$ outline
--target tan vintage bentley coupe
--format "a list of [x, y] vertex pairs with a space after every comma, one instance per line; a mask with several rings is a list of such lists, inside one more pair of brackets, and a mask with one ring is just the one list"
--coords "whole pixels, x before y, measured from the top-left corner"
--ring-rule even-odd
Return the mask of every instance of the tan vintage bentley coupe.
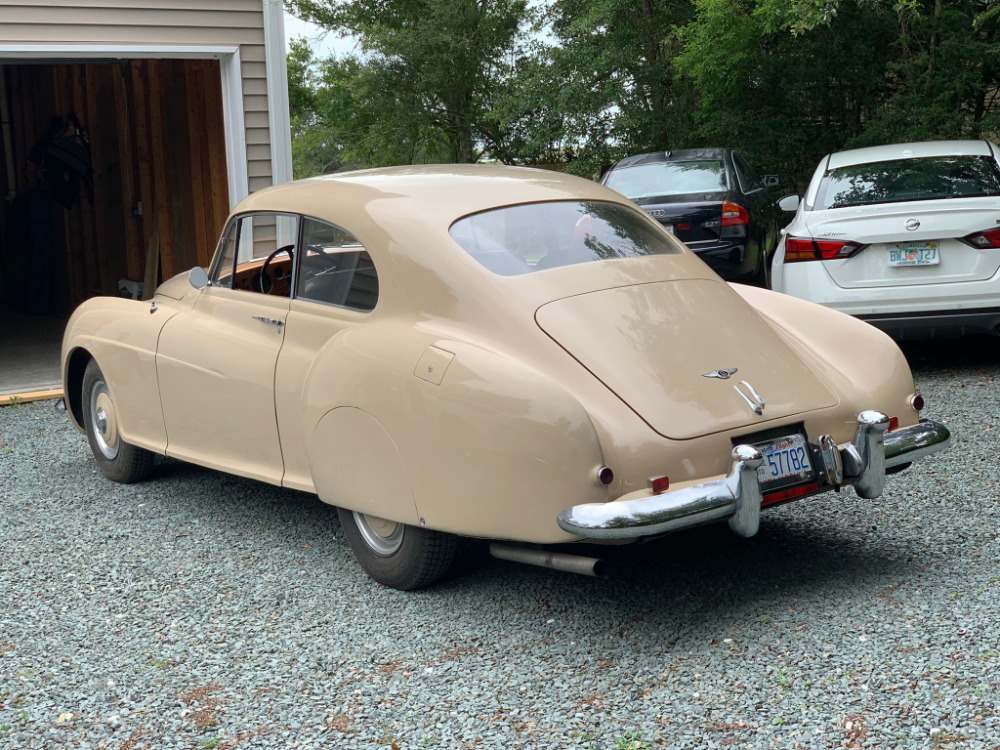
[[486, 165], [382, 168], [311, 179], [262, 190], [238, 205], [223, 232], [210, 269], [195, 268], [162, 284], [150, 302], [95, 297], [76, 310], [65, 331], [62, 364], [68, 412], [87, 437], [102, 473], [119, 482], [135, 482], [149, 472], [155, 453], [314, 494], [338, 508], [345, 535], [362, 567], [377, 581], [402, 590], [425, 586], [444, 576], [455, 557], [458, 537], [490, 538], [495, 556], [594, 574], [600, 561], [551, 549], [567, 542], [622, 543], [720, 520], [742, 537], [757, 533], [761, 508], [851, 485], [861, 498], [879, 497], [889, 474], [948, 446], [946, 426], [918, 416], [923, 404], [903, 355], [891, 340], [868, 324], [797, 298], [724, 282], [655, 221], [621, 195], [592, 182], [547, 171]]

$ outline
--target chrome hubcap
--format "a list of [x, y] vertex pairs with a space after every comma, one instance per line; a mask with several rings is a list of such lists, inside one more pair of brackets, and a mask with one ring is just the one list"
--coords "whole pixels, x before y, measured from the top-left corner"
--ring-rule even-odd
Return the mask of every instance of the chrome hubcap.
[[353, 516], [358, 529], [367, 546], [375, 553], [384, 557], [390, 556], [398, 550], [402, 543], [405, 525], [357, 512], [353, 512]]
[[118, 455], [120, 445], [114, 408], [107, 386], [102, 380], [94, 385], [90, 395], [91, 429], [98, 449], [107, 459], [112, 460]]

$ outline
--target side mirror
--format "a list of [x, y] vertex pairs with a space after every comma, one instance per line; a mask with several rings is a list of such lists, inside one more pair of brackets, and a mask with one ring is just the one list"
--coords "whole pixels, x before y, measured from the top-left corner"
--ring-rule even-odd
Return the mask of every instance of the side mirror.
[[785, 212], [795, 212], [798, 208], [800, 204], [800, 199], [798, 195], [792, 194], [783, 197], [777, 201], [777, 204], [780, 209]]
[[204, 268], [196, 266], [189, 271], [188, 278], [191, 285], [196, 289], [201, 290], [209, 285], [209, 278]]
[[762, 179], [764, 186], [768, 188], [777, 187], [780, 183], [779, 177], [776, 175], [764, 175]]

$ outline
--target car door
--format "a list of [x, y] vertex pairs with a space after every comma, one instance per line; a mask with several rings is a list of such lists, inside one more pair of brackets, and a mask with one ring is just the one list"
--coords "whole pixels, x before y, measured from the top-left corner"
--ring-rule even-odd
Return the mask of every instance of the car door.
[[[279, 356], [275, 378], [276, 386], [275, 400], [279, 432], [285, 459], [284, 486], [307, 491], [314, 490], [308, 455], [308, 440], [315, 426], [307, 415], [306, 386], [318, 357], [325, 357], [324, 364], [336, 366], [336, 351], [329, 345], [340, 334], [348, 329], [368, 321], [379, 297], [379, 279], [371, 256], [354, 235], [341, 227], [311, 218], [303, 218], [300, 247], [296, 265], [297, 282], [285, 329], [285, 341]], [[336, 385], [328, 382], [322, 386], [312, 383], [331, 401], [336, 401]]]
[[233, 473], [278, 484], [284, 471], [278, 435], [274, 398], [274, 375], [290, 301], [294, 248], [299, 219], [286, 214], [252, 213], [234, 218], [224, 234], [217, 251], [209, 285], [202, 290], [190, 310], [180, 312], [165, 324], [157, 346], [156, 368], [167, 436], [167, 455]]

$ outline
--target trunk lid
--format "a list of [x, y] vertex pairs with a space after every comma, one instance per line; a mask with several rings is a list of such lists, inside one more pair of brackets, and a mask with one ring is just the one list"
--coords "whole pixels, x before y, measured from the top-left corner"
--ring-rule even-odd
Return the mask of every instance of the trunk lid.
[[[995, 197], [913, 202], [812, 211], [806, 214], [809, 236], [819, 239], [832, 238], [857, 242], [867, 246], [852, 258], [822, 262], [832, 279], [842, 288], [858, 288], [967, 282], [989, 279], [1000, 269], [1000, 249], [976, 249], [957, 239], [979, 231], [996, 228], [1000, 209], [1000, 201]], [[922, 248], [934, 245], [939, 262], [933, 265], [889, 266], [891, 251]], [[919, 221], [919, 228], [907, 230], [907, 222]]]
[[[744, 427], [755, 429], [773, 420], [835, 405], [839, 399], [757, 313], [727, 285], [716, 280], [692, 279], [643, 284], [596, 291], [547, 303], [536, 311], [536, 323], [556, 342], [615, 393], [655, 431], [670, 439], [686, 439]], [[767, 403], [760, 417], [735, 388], [751, 393], [740, 381], [747, 381]], [[730, 378], [703, 377], [709, 372], [738, 367]]]
[[722, 205], [727, 198], [728, 192], [654, 197], [637, 201], [641, 208], [682, 241], [687, 244], [696, 246], [700, 243], [710, 243], [719, 241], [721, 229]]

